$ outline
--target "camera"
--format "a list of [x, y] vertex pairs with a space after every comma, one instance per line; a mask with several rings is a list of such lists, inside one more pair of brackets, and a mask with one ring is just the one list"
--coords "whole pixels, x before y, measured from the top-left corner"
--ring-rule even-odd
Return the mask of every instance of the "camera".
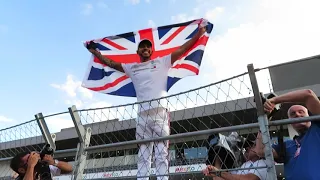
[[[267, 114], [267, 118], [270, 120], [273, 119], [273, 118], [278, 112], [281, 107], [281, 105], [276, 105], [276, 106], [271, 112]], [[266, 97], [264, 96], [262, 92], [260, 92], [260, 96], [262, 100], [262, 104], [264, 104], [267, 100], [277, 96], [275, 93], [271, 93]]]
[[44, 145], [44, 146], [40, 152], [40, 153], [41, 161], [45, 155], [48, 155], [52, 156], [54, 152], [53, 148], [49, 145], [51, 144], [48, 144]]
[[208, 155], [206, 163], [208, 165], [216, 164], [215, 163], [216, 160], [221, 160], [221, 169], [231, 169], [236, 168], [241, 166], [245, 160], [241, 147], [243, 147], [245, 143], [249, 143], [247, 142], [249, 141], [239, 136], [238, 132], [233, 132], [227, 136], [224, 135], [219, 133], [215, 134], [211, 134], [208, 138], [208, 146], [207, 144], [208, 151]]
[[51, 148], [50, 144], [45, 144], [43, 148], [42, 149], [39, 154], [41, 159], [36, 165], [34, 169], [38, 176], [39, 174], [42, 180], [43, 179], [51, 179], [51, 175], [49, 166], [47, 162], [43, 161], [43, 159], [45, 155], [49, 155], [52, 156], [54, 152], [54, 150], [55, 149]]

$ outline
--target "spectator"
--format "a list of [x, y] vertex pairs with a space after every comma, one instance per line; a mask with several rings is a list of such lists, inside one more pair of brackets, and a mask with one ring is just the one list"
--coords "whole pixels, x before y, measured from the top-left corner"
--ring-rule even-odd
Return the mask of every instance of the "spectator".
[[[318, 164], [320, 161], [320, 125], [319, 121], [314, 121], [312, 122], [303, 122], [291, 124], [293, 128], [297, 131], [298, 135], [291, 139], [284, 142], [285, 148], [284, 166], [285, 180], [316, 180], [320, 179], [320, 176]], [[270, 99], [265, 102], [264, 106], [265, 112], [271, 112], [275, 106], [275, 105], [283, 103], [297, 103], [295, 104], [303, 103], [306, 107], [299, 105], [295, 105], [291, 106], [287, 112], [288, 118], [309, 117], [308, 109], [313, 115], [320, 115], [320, 102], [318, 98], [312, 90], [298, 90], [291, 92]], [[273, 154], [275, 161], [282, 159], [279, 155], [280, 153], [280, 145], [273, 145]], [[259, 149], [259, 155], [264, 155], [263, 147]]]
[[[261, 135], [259, 132], [257, 138], [255, 142], [249, 140], [245, 140], [243, 144], [243, 148], [246, 150], [244, 154], [245, 161], [241, 166], [240, 168], [251, 168], [249, 169], [227, 172], [226, 171], [220, 172], [220, 168], [212, 165], [208, 165], [206, 169], [203, 170], [204, 175], [208, 176], [212, 176], [214, 180], [263, 180], [267, 179], [267, 168], [257, 168], [260, 167], [265, 167], [267, 166], [264, 159], [259, 156], [256, 152], [257, 148], [261, 148], [261, 144], [259, 144], [261, 141]], [[215, 164], [223, 164], [223, 162], [215, 162]], [[221, 158], [219, 159], [223, 159], [225, 158]]]
[[38, 152], [23, 152], [18, 154], [11, 160], [10, 165], [11, 169], [20, 175], [17, 178], [17, 180], [33, 180], [37, 179], [44, 180], [51, 180], [53, 176], [57, 176], [61, 174], [66, 174], [72, 172], [73, 170], [72, 166], [68, 163], [56, 160], [54, 160], [52, 156], [48, 155], [45, 155], [41, 160], [40, 155]]

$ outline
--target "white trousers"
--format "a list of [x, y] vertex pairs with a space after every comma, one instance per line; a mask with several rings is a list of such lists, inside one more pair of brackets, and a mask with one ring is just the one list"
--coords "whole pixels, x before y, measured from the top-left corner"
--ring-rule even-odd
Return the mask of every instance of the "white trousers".
[[[137, 167], [138, 165], [137, 180], [148, 180], [151, 172], [151, 164], [153, 149], [154, 151], [155, 172], [157, 176], [157, 180], [168, 180], [170, 177], [166, 176], [169, 172], [169, 155], [168, 151], [169, 141], [165, 139], [165, 141], [152, 142], [144, 144], [139, 144], [138, 160]], [[170, 135], [170, 125], [169, 114], [166, 109], [162, 108], [150, 110], [142, 113], [139, 113], [136, 124], [136, 140], [155, 138], [156, 137], [162, 137]]]

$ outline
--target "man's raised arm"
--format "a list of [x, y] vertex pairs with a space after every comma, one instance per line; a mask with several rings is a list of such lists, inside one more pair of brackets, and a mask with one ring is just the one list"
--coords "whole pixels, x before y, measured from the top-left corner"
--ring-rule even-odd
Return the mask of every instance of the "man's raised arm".
[[96, 49], [96, 45], [92, 40], [87, 46], [87, 48], [89, 51], [90, 52], [102, 62], [106, 65], [121, 72], [124, 72], [124, 70], [121, 64], [122, 63], [116, 62], [106, 57], [102, 56], [102, 54], [98, 51]]
[[194, 45], [197, 41], [206, 31], [206, 27], [200, 27], [199, 25], [199, 29], [196, 35], [195, 35], [188, 41], [181, 46], [175, 51], [171, 54], [171, 64], [172, 64], [176, 61], [186, 52]]
[[287, 103], [285, 102], [296, 103], [305, 103], [306, 106], [309, 111], [314, 115], [320, 115], [320, 102], [317, 96], [313, 91], [308, 89], [303, 89], [305, 90], [298, 90], [294, 91], [272, 98], [265, 103], [264, 107], [267, 112], [271, 110], [271, 108], [274, 108], [274, 105], [281, 103]]

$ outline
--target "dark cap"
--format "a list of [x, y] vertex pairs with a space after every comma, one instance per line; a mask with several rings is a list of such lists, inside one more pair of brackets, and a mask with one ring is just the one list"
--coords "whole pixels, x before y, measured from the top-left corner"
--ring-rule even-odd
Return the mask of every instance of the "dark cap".
[[141, 44], [147, 44], [151, 46], [152, 48], [152, 42], [148, 39], [143, 39], [139, 42], [138, 46], [139, 48]]
[[238, 147], [241, 148], [243, 148], [252, 147], [255, 143], [256, 138], [254, 134], [249, 134], [247, 138], [242, 137], [241, 140], [242, 138], [241, 142], [238, 143]]

